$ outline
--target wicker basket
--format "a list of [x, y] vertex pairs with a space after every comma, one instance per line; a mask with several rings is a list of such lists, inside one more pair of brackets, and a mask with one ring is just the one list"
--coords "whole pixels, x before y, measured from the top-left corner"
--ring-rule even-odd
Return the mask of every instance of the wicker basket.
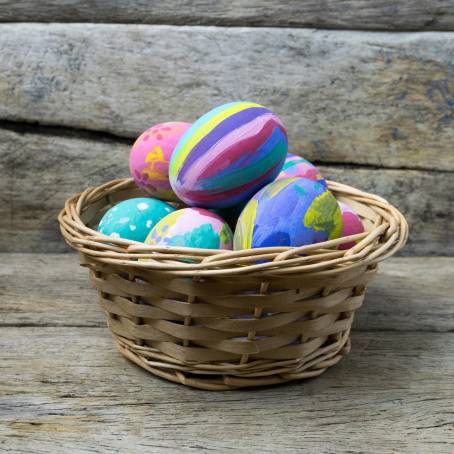
[[[105, 236], [93, 230], [106, 210], [121, 200], [144, 195], [129, 179], [111, 181], [99, 187], [89, 189], [68, 199], [59, 217], [62, 234], [69, 245], [80, 252], [81, 265], [89, 267], [92, 284], [98, 289], [100, 305], [106, 311], [108, 325], [119, 349], [127, 358], [156, 375], [172, 381], [207, 390], [224, 390], [245, 387], [276, 384], [298, 379], [318, 376], [341, 359], [350, 349], [350, 332], [354, 313], [362, 304], [367, 283], [375, 276], [378, 262], [392, 255], [405, 244], [408, 234], [408, 226], [403, 216], [384, 199], [335, 182], [328, 182], [329, 187], [338, 199], [355, 209], [362, 219], [366, 229], [364, 233], [299, 248], [279, 247], [234, 251], [159, 247]], [[337, 245], [353, 240], [359, 241], [352, 249], [338, 250]]]

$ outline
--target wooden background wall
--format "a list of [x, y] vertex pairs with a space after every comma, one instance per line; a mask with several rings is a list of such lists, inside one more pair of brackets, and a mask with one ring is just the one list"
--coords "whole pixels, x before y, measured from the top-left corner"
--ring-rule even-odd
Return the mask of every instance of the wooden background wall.
[[113, 2], [106, 0], [46, 0], [41, 2], [0, 0], [0, 252], [68, 252], [58, 233], [56, 214], [67, 196], [90, 185], [128, 175], [127, 156], [134, 138], [144, 129], [157, 122], [175, 120], [192, 121], [215, 105], [232, 100], [252, 100], [266, 105], [282, 117], [287, 126], [292, 150], [318, 163], [326, 176], [378, 193], [398, 206], [410, 221], [411, 236], [405, 255], [454, 255], [454, 247], [454, 0], [376, 0], [320, 0], [278, 2], [266, 0], [224, 0], [216, 2], [175, 0], [165, 2], [138, 0]]

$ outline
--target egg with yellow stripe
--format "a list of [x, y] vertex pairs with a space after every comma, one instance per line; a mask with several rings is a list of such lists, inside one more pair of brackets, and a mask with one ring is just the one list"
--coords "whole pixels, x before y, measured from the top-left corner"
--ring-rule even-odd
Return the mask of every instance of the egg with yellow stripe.
[[234, 250], [278, 246], [290, 246], [297, 247], [339, 238], [342, 233], [342, 217], [340, 208], [333, 194], [322, 183], [303, 178], [291, 178], [273, 182], [263, 188], [247, 203], [240, 216], [237, 223], [234, 236]]
[[249, 198], [262, 187], [276, 178], [283, 166], [287, 153], [288, 146], [286, 130], [282, 122], [273, 112], [258, 104], [246, 102], [233, 102], [217, 107], [201, 117], [184, 133], [173, 152], [169, 167], [169, 177], [172, 188], [179, 198], [189, 205], [210, 208], [221, 208], [236, 205]]

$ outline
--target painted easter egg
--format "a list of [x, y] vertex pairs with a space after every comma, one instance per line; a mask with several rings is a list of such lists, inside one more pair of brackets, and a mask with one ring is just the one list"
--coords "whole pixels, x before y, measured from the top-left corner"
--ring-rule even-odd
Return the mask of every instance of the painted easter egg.
[[[341, 210], [343, 226], [342, 233], [342, 237], [356, 234], [364, 232], [364, 227], [362, 222], [357, 213], [343, 202], [338, 202], [339, 206]], [[339, 245], [338, 249], [343, 250], [349, 249], [354, 246], [357, 242], [353, 241], [352, 242], [344, 243]]]
[[272, 182], [260, 190], [248, 203], [239, 217], [234, 236], [234, 250], [275, 246], [298, 246], [307, 245], [340, 237], [342, 230], [342, 220], [340, 208], [333, 194], [322, 184], [303, 178], [292, 178]]
[[199, 208], [184, 208], [170, 214], [161, 220], [153, 229], [149, 234], [145, 241], [146, 244], [167, 246], [200, 248], [209, 249], [232, 249], [233, 234], [229, 226], [221, 217], [210, 211]]
[[299, 177], [317, 181], [325, 186], [327, 186], [325, 181], [318, 168], [312, 164], [312, 163], [301, 157], [291, 153], [288, 153], [281, 171], [277, 177], [276, 180]]
[[269, 182], [274, 180], [282, 168], [288, 148], [286, 130], [279, 118], [266, 108], [258, 104], [246, 102], [233, 102], [215, 108], [198, 119], [185, 133], [178, 144], [171, 158], [169, 172], [171, 186], [179, 198], [189, 205], [213, 208], [218, 208], [236, 205], [248, 198]]
[[191, 125], [183, 122], [168, 122], [154, 125], [141, 134], [135, 142], [130, 152], [129, 161], [130, 172], [137, 186], [153, 196], [165, 200], [178, 200], [170, 185], [168, 172], [170, 158], [179, 140]]
[[164, 202], [153, 198], [134, 198], [120, 202], [108, 210], [104, 215], [98, 225], [98, 231], [103, 234], [115, 238], [120, 238], [143, 242], [154, 226], [162, 219], [170, 213], [174, 212], [175, 208]]

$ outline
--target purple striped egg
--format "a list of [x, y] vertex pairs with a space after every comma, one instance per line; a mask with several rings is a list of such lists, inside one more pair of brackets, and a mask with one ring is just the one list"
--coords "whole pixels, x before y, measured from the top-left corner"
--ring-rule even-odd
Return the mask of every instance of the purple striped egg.
[[285, 127], [276, 115], [261, 105], [247, 102], [233, 102], [215, 108], [198, 119], [184, 134], [177, 145], [172, 155], [169, 167], [169, 175], [171, 186], [178, 197], [188, 205], [211, 208], [221, 208], [236, 205], [248, 199], [262, 187], [276, 178], [283, 166], [287, 153], [288, 145]]

